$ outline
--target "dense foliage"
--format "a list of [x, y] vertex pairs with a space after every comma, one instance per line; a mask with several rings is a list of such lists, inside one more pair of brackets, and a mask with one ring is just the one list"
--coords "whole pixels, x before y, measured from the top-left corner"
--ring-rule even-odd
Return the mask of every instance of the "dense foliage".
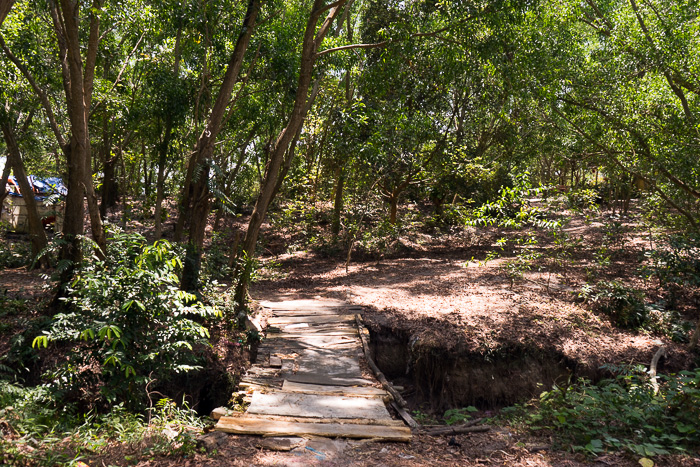
[[662, 378], [658, 391], [654, 388], [644, 368], [617, 368], [619, 374], [613, 379], [602, 381], [596, 385], [586, 380], [579, 381], [543, 392], [532, 413], [522, 412], [523, 407], [510, 409], [511, 416], [520, 416], [533, 430], [546, 430], [557, 434], [557, 441], [561, 447], [596, 455], [605, 451], [628, 450], [643, 457], [687, 451], [695, 452], [700, 441], [700, 428], [698, 424], [700, 401], [700, 372], [684, 371], [678, 374]]
[[53, 316], [49, 329], [34, 339], [33, 345], [38, 348], [70, 343], [73, 347], [66, 362], [52, 371], [52, 384], [59, 393], [73, 393], [74, 397], [91, 384], [99, 384], [101, 395], [110, 403], [123, 403], [137, 407], [147, 398], [146, 387], [149, 381], [167, 379], [174, 373], [196, 369], [201, 362], [202, 350], [195, 347], [206, 345], [209, 332], [202, 322], [221, 314], [217, 309], [205, 305], [193, 295], [179, 289], [178, 271], [182, 268], [181, 256], [168, 241], [160, 240], [149, 246], [142, 235], [116, 232], [109, 243], [106, 259], [90, 261], [78, 271], [65, 299], [67, 310]]

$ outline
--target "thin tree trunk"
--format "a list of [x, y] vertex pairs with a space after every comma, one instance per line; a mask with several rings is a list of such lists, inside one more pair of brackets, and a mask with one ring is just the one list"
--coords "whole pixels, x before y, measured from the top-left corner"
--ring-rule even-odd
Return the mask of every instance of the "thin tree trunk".
[[154, 236], [155, 240], [159, 240], [162, 235], [162, 205], [164, 197], [164, 188], [166, 176], [166, 170], [167, 156], [169, 149], [171, 136], [172, 122], [172, 118], [167, 116], [162, 140], [159, 146], [158, 157], [158, 168], [156, 182], [156, 196], [154, 214]]
[[345, 174], [342, 166], [338, 165], [336, 168], [335, 176], [336, 182], [334, 197], [334, 203], [331, 227], [331, 232], [335, 240], [340, 232], [341, 221], [341, 217], [343, 209], [343, 191], [345, 178]]
[[104, 177], [102, 189], [100, 209], [102, 217], [105, 217], [108, 209], [114, 207], [118, 199], [118, 187], [116, 181], [116, 168], [118, 161], [118, 156], [111, 157], [111, 154], [105, 154], [106, 157], [104, 165]]
[[15, 2], [15, 0], [1, 0], [0, 3], [0, 25], [3, 25], [2, 24], [9, 13], [12, 7]]
[[[154, 223], [155, 231], [154, 235], [156, 240], [160, 239], [162, 235], [162, 205], [165, 195], [165, 187], [167, 156], [170, 149], [170, 145], [172, 137], [173, 123], [172, 115], [168, 114], [165, 120], [165, 125], [162, 142], [159, 149], [158, 170], [156, 185], [156, 197], [154, 215]], [[182, 33], [182, 26], [180, 25], [177, 31], [174, 50], [174, 56], [173, 73], [176, 78], [179, 74], [180, 50], [180, 45]]]
[[[8, 151], [7, 165], [11, 165], [27, 210], [28, 230], [32, 247], [32, 255], [35, 259], [41, 251], [47, 246], [47, 238], [41, 220], [39, 216], [37, 203], [35, 199], [33, 190], [28, 180], [17, 141], [15, 137], [14, 132], [9, 123], [3, 121], [2, 128], [3, 135]], [[46, 262], [43, 258], [39, 264], [45, 264]]]
[[[249, 223], [243, 243], [241, 253], [249, 260], [254, 257], [259, 232], [268, 208], [274, 196], [283, 162], [290, 144], [303, 124], [307, 113], [309, 109], [307, 105], [317, 50], [346, 1], [338, 1], [329, 8], [325, 6], [322, 0], [315, 0], [305, 30], [301, 55], [300, 71], [294, 106], [286, 126], [279, 135], [271, 151], [262, 185], [252, 214]], [[241, 267], [245, 267], [245, 261], [239, 261], [238, 282], [233, 300], [243, 308], [246, 299], [249, 280], [248, 276]], [[319, 18], [325, 10], [329, 12], [320, 28], [317, 28]]]
[[210, 201], [208, 181], [209, 177], [209, 162], [213, 156], [214, 144], [221, 128], [222, 121], [241, 68], [246, 51], [254, 30], [261, 0], [249, 0], [248, 6], [242, 29], [233, 52], [230, 58], [224, 78], [205, 130], [200, 135], [188, 168], [188, 175], [192, 186], [186, 185], [183, 197], [183, 205], [177, 225], [183, 224], [186, 215], [190, 220], [190, 232], [183, 271], [181, 286], [182, 290], [196, 290], [199, 286], [199, 271], [207, 218], [210, 208]]
[[4, 209], [4, 202], [7, 196], [7, 182], [10, 174], [11, 168], [11, 164], [7, 160], [3, 170], [2, 175], [0, 179], [0, 209]]

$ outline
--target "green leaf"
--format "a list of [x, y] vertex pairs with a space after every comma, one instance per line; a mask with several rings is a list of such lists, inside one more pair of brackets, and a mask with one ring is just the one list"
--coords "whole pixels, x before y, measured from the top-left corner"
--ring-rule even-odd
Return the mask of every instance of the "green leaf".
[[47, 336], [38, 336], [33, 340], [32, 347], [35, 348], [41, 348], [42, 344], [46, 349], [48, 346], [48, 340]]

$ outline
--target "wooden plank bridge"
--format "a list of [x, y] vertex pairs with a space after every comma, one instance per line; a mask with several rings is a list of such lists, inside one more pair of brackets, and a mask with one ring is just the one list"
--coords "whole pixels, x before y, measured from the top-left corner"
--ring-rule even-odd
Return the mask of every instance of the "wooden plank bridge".
[[299, 300], [282, 302], [261, 302], [272, 314], [268, 320], [267, 337], [259, 347], [257, 361], [247, 372], [240, 385], [252, 394], [249, 406], [244, 414], [229, 414], [220, 418], [215, 429], [223, 432], [272, 436], [312, 436], [354, 438], [370, 438], [406, 442], [411, 440], [411, 430], [401, 421], [393, 419], [385, 405], [393, 398], [374, 378], [368, 379], [361, 371], [360, 358], [363, 354], [363, 344], [356, 316], [362, 309], [337, 301], [320, 301]]

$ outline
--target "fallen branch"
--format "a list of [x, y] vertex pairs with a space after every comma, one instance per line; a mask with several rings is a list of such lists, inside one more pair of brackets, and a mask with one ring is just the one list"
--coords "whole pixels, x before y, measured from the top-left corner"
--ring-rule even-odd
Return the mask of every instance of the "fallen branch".
[[394, 401], [392, 401], [391, 404], [392, 406], [397, 412], [405, 422], [408, 425], [412, 428], [417, 429], [421, 427], [411, 416], [406, 410]]
[[381, 370], [378, 368], [371, 355], [369, 347], [369, 332], [363, 324], [359, 314], [356, 314], [355, 317], [363, 347], [364, 354], [368, 364], [383, 387], [392, 397], [396, 403], [399, 414], [411, 428], [418, 428], [419, 424], [403, 409], [408, 405], [401, 395], [397, 392], [386, 378]]
[[437, 428], [426, 430], [425, 429], [423, 433], [427, 435], [434, 436], [451, 435], [468, 433], [481, 432], [485, 432], [490, 431], [491, 427], [487, 425], [471, 426], [462, 425], [460, 426], [449, 426], [441, 428]]

